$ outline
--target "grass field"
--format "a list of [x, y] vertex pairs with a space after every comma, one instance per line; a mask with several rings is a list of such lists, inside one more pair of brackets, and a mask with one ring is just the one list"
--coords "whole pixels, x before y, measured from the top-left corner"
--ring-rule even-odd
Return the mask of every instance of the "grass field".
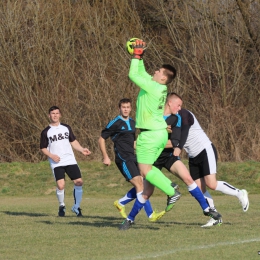
[[[250, 205], [248, 212], [244, 213], [237, 199], [233, 197], [221, 195], [216, 192], [211, 192], [218, 210], [223, 216], [223, 225], [210, 228], [200, 228], [209, 219], [203, 215], [199, 206], [196, 202], [187, 192], [185, 187], [178, 181], [183, 196], [176, 204], [173, 210], [168, 213], [157, 223], [149, 223], [144, 212], [140, 212], [133, 227], [126, 231], [118, 231], [118, 225], [122, 220], [119, 214], [113, 207], [113, 201], [123, 195], [130, 185], [124, 181], [114, 166], [105, 169], [100, 163], [80, 163], [84, 176], [85, 186], [82, 204], [84, 218], [78, 218], [69, 210], [73, 203], [71, 183], [67, 182], [66, 193], [67, 214], [65, 218], [57, 217], [58, 206], [55, 194], [55, 187], [47, 162], [37, 164], [27, 164], [23, 163], [3, 164], [0, 171], [0, 219], [1, 223], [0, 232], [0, 259], [69, 259], [112, 260], [159, 259], [195, 259], [260, 259], [259, 253], [260, 249], [259, 220], [260, 196], [257, 190], [259, 186], [257, 169], [259, 169], [260, 163], [250, 162], [251, 166], [245, 164], [223, 164], [220, 168], [239, 173], [239, 169], [244, 169], [246, 184], [241, 187], [240, 178], [234, 176], [231, 183], [249, 191]], [[151, 200], [154, 209], [161, 210], [165, 208], [166, 198], [161, 192], [157, 191]], [[130, 210], [132, 204], [128, 204], [126, 211]], [[224, 172], [219, 174], [219, 177], [224, 177]]]

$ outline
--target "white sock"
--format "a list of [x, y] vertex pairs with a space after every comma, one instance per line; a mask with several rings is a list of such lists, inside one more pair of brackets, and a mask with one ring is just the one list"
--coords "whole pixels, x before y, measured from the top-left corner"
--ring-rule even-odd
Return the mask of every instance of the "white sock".
[[188, 191], [191, 191], [197, 188], [197, 185], [194, 181], [192, 184], [187, 186], [188, 187]]
[[209, 192], [207, 191], [203, 194], [210, 208], [215, 209], [214, 201], [213, 200]]
[[217, 181], [217, 185], [216, 190], [219, 191], [220, 191], [225, 194], [235, 196], [238, 198], [240, 198], [242, 196], [242, 192], [240, 192], [240, 190], [225, 182], [221, 181]]
[[64, 189], [62, 190], [58, 190], [60, 189], [56, 188], [56, 195], [60, 206], [65, 206], [64, 199]]
[[74, 206], [75, 208], [79, 208], [80, 206], [80, 205], [82, 198], [83, 191], [82, 186], [78, 186], [74, 185], [74, 190], [73, 192], [75, 204]]
[[143, 203], [147, 202], [146, 201], [143, 197], [142, 195], [143, 191], [140, 192], [136, 194], [137, 196], [137, 200], [138, 198], [139, 202]]

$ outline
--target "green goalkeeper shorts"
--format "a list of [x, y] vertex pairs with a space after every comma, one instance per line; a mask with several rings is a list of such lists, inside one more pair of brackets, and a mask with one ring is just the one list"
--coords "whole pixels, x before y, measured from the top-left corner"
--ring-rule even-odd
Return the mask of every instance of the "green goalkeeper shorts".
[[159, 130], [152, 130], [154, 131], [149, 130], [141, 131], [141, 132], [138, 136], [136, 144], [136, 150], [137, 162], [139, 163], [146, 164], [150, 164], [152, 165], [157, 159], [165, 147], [166, 144], [168, 140], [168, 133], [166, 129], [163, 129]]

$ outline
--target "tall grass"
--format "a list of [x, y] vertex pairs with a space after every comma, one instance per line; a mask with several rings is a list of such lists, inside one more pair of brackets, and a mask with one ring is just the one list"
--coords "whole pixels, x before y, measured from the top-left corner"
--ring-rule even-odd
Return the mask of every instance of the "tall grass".
[[[109, 120], [117, 114], [117, 103], [121, 97], [130, 97], [135, 102], [138, 90], [127, 78], [130, 59], [124, 48], [126, 40], [132, 37], [142, 37], [148, 44], [145, 60], [148, 72], [152, 71], [163, 63], [172, 63], [178, 68], [178, 76], [174, 83], [169, 86], [170, 91], [176, 91], [184, 97], [185, 107], [192, 110], [198, 117], [202, 125], [217, 147], [222, 161], [259, 160], [259, 151], [260, 130], [258, 116], [260, 111], [259, 104], [259, 41], [250, 32], [258, 33], [259, 26], [259, 3], [253, 0], [247, 5], [238, 5], [237, 1], [218, 2], [170, 1], [155, 0], [147, 1], [94, 0], [90, 1], [71, 0], [67, 1], [57, 0], [13, 1], [9, 0], [0, 2], [0, 133], [4, 141], [0, 148], [0, 161], [28, 161], [37, 162], [44, 158], [39, 150], [39, 136], [41, 131], [48, 123], [47, 111], [50, 106], [57, 105], [61, 108], [64, 122], [71, 125], [79, 141], [90, 148], [93, 153], [90, 159], [100, 159], [97, 142], [101, 130]], [[245, 14], [251, 15], [249, 21]], [[132, 116], [135, 117], [135, 107]]]

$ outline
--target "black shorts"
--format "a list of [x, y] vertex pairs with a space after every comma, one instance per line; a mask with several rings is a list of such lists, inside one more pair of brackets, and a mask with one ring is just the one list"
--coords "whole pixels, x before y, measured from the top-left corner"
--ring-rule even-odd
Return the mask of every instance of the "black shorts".
[[121, 173], [127, 181], [128, 181], [137, 176], [140, 176], [140, 171], [139, 173], [138, 165], [137, 161], [129, 160], [131, 161], [125, 161], [118, 159], [116, 159], [115, 162], [117, 166]]
[[173, 164], [177, 161], [181, 159], [179, 158], [181, 157], [175, 156], [171, 153], [170, 155], [166, 156], [159, 156], [159, 157], [153, 165], [160, 170], [164, 167], [165, 168], [170, 172], [170, 169]]
[[208, 175], [212, 174], [216, 174], [217, 170], [217, 161], [218, 157], [217, 155], [217, 151], [214, 145], [210, 144], [212, 145], [206, 148], [195, 157], [193, 158], [189, 158], [189, 164], [190, 174], [194, 181]]
[[77, 164], [74, 165], [62, 166], [61, 166], [54, 168], [53, 173], [56, 181], [60, 180], [61, 179], [65, 179], [65, 173], [67, 173], [67, 174], [71, 180], [75, 180], [81, 178], [81, 173], [79, 168]]

